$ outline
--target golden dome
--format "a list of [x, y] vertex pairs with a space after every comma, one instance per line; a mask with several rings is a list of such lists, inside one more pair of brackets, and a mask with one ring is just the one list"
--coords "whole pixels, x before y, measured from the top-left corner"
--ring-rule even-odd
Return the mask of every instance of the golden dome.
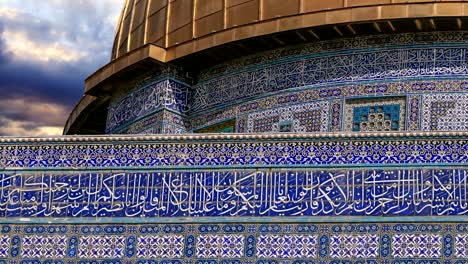
[[[367, 21], [392, 20], [410, 18], [445, 17], [468, 16], [468, 5], [467, 1], [435, 0], [168, 0], [127, 0], [123, 9], [117, 32], [112, 55], [114, 59], [147, 44], [152, 44], [166, 49], [173, 48], [172, 54], [168, 54], [168, 61], [180, 57], [215, 46], [247, 38], [303, 28], [308, 28], [326, 25], [361, 23]], [[376, 24], [376, 28], [387, 26]]]

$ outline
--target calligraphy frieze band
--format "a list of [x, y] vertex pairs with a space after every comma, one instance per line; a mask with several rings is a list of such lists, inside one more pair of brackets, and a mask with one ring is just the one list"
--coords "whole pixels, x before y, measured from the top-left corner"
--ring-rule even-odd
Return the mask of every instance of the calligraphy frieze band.
[[50, 172], [24, 173], [13, 172], [0, 174], [0, 216], [7, 217], [146, 217], [154, 218], [173, 217], [242, 217], [253, 216], [258, 217], [307, 216], [464, 216], [468, 214], [468, 169], [449, 168], [435, 169], [384, 169], [322, 170], [241, 170], [219, 171], [128, 172], [113, 173], [109, 172], [57, 173]]

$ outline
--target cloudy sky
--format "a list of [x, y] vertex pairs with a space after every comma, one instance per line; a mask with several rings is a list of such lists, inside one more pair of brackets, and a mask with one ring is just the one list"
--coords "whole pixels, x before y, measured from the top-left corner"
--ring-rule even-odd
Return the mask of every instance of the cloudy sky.
[[116, 25], [124, 0], [0, 0], [0, 136], [25, 136], [58, 135], [62, 133], [63, 126], [69, 113], [82, 96], [84, 87], [84, 79], [109, 61], [112, 44]]

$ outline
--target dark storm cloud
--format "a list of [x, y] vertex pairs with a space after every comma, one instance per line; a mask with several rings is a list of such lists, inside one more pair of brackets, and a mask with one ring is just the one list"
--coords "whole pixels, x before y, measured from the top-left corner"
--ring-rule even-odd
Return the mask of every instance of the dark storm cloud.
[[[122, 0], [80, 1], [19, 1], [11, 0], [11, 4], [2, 11], [0, 6], [0, 135], [7, 135], [13, 133], [44, 133], [42, 127], [59, 127], [63, 125], [69, 112], [82, 96], [85, 78], [108, 61], [114, 33], [114, 22], [112, 18], [117, 15], [108, 8], [111, 4], [118, 5], [117, 11], [122, 4]], [[37, 9], [39, 12], [31, 12], [42, 6], [47, 8]]]
[[[3, 28], [4, 28], [2, 21], [0, 19], [0, 66], [1, 66], [7, 63], [8, 59], [8, 55], [5, 48], [6, 48], [5, 42], [4, 41], [2, 37], [1, 37], [3, 32]], [[3, 76], [0, 75], [2, 78]]]

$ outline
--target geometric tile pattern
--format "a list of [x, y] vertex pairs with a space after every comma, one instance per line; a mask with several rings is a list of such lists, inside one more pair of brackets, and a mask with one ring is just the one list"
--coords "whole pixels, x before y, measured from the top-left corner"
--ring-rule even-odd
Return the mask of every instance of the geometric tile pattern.
[[331, 102], [331, 106], [330, 123], [330, 132], [336, 132], [341, 131], [343, 113], [343, 101], [341, 100], [336, 100]]
[[83, 236], [78, 247], [78, 257], [88, 259], [113, 258], [123, 258], [125, 253], [125, 236], [93, 236]]
[[333, 258], [374, 258], [378, 257], [379, 253], [379, 246], [380, 244], [378, 235], [333, 235], [330, 239], [330, 243], [331, 249], [330, 256]]
[[183, 258], [184, 236], [178, 235], [167, 235], [165, 236], [141, 236], [138, 238], [137, 249], [137, 257], [140, 258]]
[[406, 110], [406, 99], [403, 97], [387, 97], [379, 99], [376, 98], [348, 100], [345, 103], [345, 131], [366, 131], [370, 132], [381, 131], [393, 131], [404, 130]]
[[421, 130], [421, 123], [420, 125], [421, 119], [421, 108], [422, 96], [418, 95], [410, 95], [408, 98], [408, 130], [413, 131]]
[[399, 105], [386, 105], [384, 106], [362, 107], [356, 107], [354, 110], [353, 127], [353, 131], [395, 131], [399, 130]]
[[[67, 168], [71, 169], [116, 168], [164, 168], [169, 169], [194, 166], [219, 166], [229, 168], [233, 166], [254, 167], [269, 165], [277, 166], [279, 161], [281, 165], [297, 165], [334, 167], [338, 165], [349, 164], [357, 165], [382, 164], [388, 165], [395, 164], [411, 164], [418, 163], [435, 164], [439, 163], [462, 164], [468, 160], [468, 153], [458, 147], [465, 144], [466, 136], [451, 135], [447, 137], [434, 134], [430, 138], [418, 136], [409, 136], [405, 138], [400, 138], [396, 135], [391, 135], [384, 142], [380, 136], [373, 136], [369, 138], [355, 137], [338, 138], [330, 134], [331, 138], [318, 137], [298, 138], [285, 137], [276, 134], [271, 138], [265, 141], [252, 137], [239, 140], [232, 138], [225, 140], [214, 140], [198, 138], [181, 143], [179, 139], [155, 140], [150, 137], [129, 139], [112, 137], [95, 139], [100, 142], [73, 139], [78, 143], [69, 143], [56, 140], [44, 141], [39, 144], [24, 142], [0, 144], [0, 166], [13, 170], [21, 168]], [[438, 149], [447, 150], [442, 152]]]
[[416, 235], [412, 234], [397, 234], [393, 236], [392, 246], [393, 244], [393, 257], [398, 258], [439, 258], [442, 254], [442, 236], [435, 234], [420, 234]]
[[197, 245], [196, 256], [200, 258], [238, 258], [243, 257], [244, 253], [244, 236], [240, 235], [201, 235], [197, 237]]
[[4, 258], [8, 256], [10, 248], [10, 236], [6, 236], [2, 235], [1, 237], [0, 235], [0, 258]]
[[66, 252], [67, 246], [67, 236], [43, 236], [33, 235], [31, 236], [24, 236], [22, 242], [21, 255], [25, 258], [42, 258], [47, 259], [64, 258], [68, 252]]
[[458, 258], [464, 259], [468, 259], [468, 234], [465, 234], [461, 235], [457, 235], [455, 238], [455, 256]]
[[257, 247], [257, 257], [260, 258], [284, 259], [305, 258], [315, 258], [317, 253], [317, 236], [311, 235], [263, 235], [258, 238]]
[[[417, 263], [428, 261], [439, 264], [466, 260], [468, 229], [468, 223], [372, 223], [365, 220], [358, 223], [347, 223], [345, 218], [343, 222], [331, 223], [317, 223], [327, 221], [331, 218], [319, 218], [316, 223], [293, 219], [289, 218], [282, 223], [266, 223], [258, 218], [253, 218], [250, 223], [235, 223], [232, 218], [218, 223], [140, 224], [88, 224], [50, 225], [37, 224], [17, 225], [2, 224], [0, 231], [4, 237], [9, 237], [1, 247], [3, 252], [0, 261], [6, 259], [10, 262], [18, 262], [24, 260], [47, 264], [52, 260], [58, 260], [64, 263], [83, 263], [87, 261], [94, 263], [145, 263], [155, 260], [176, 263], [197, 263], [201, 261], [221, 264], [228, 260], [232, 263], [253, 263], [271, 261], [294, 263], [308, 261], [325, 263], [350, 262], [391, 263], [395, 261], [413, 260]], [[29, 243], [38, 242], [36, 246]]]
[[315, 103], [311, 103], [284, 107], [276, 109], [271, 109], [249, 114], [247, 122], [247, 132], [249, 133], [280, 132], [280, 125], [286, 122], [291, 124], [291, 132], [324, 132], [328, 130], [328, 124], [329, 102], [319, 102]]
[[423, 95], [422, 126], [422, 130], [439, 131], [463, 131], [468, 130], [468, 94], [435, 94], [433, 95]]

